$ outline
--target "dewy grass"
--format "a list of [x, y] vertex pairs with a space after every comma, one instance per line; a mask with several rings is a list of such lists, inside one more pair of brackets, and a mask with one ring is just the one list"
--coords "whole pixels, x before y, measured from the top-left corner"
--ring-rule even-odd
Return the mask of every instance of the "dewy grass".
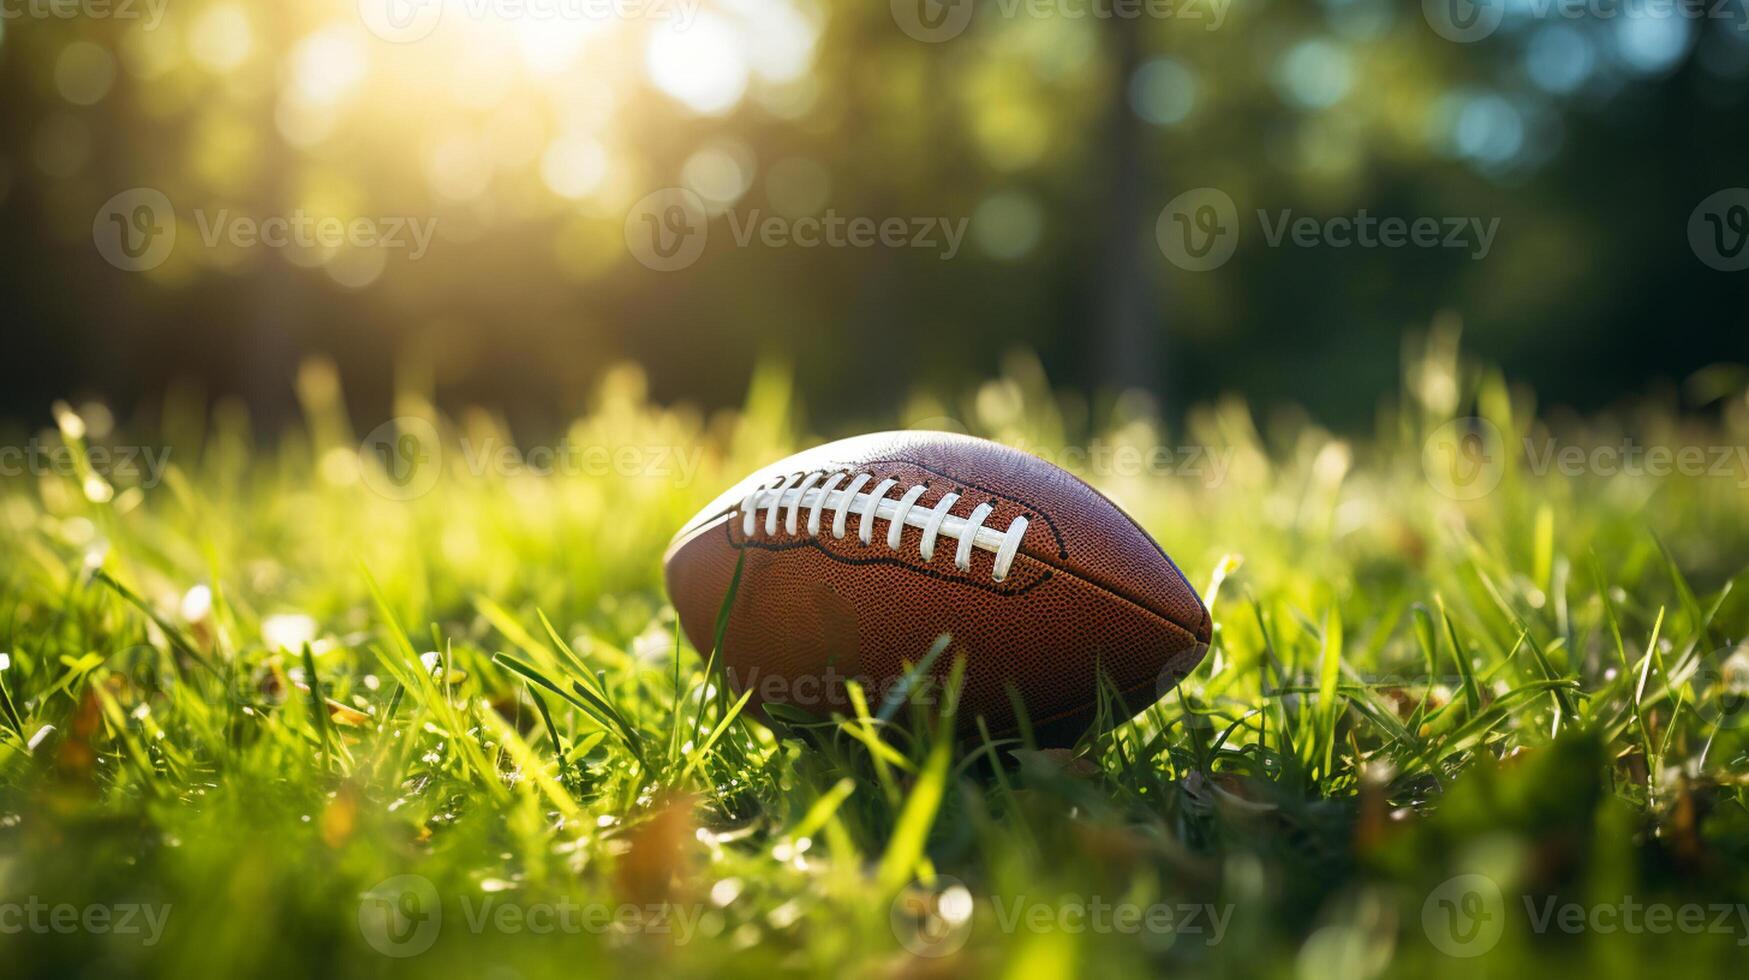
[[[853, 690], [839, 719], [771, 705], [757, 725], [707, 652], [686, 647], [660, 589], [660, 560], [671, 532], [724, 485], [808, 440], [782, 373], [761, 371], [742, 412], [709, 418], [648, 403], [635, 370], [614, 370], [562, 439], [607, 466], [482, 466], [463, 446], [515, 445], [490, 413], [435, 414], [424, 392], [404, 392], [393, 439], [356, 435], [325, 368], [306, 368], [301, 429], [259, 440], [235, 406], [167, 411], [157, 433], [89, 432], [69, 407], [59, 413], [77, 472], [10, 477], [0, 487], [0, 950], [11, 976], [63, 975], [92, 965], [126, 975], [546, 976], [676, 974], [1429, 975], [1519, 974], [1582, 961], [1605, 975], [1736, 967], [1749, 936], [1749, 839], [1744, 570], [1749, 550], [1749, 474], [1544, 466], [1544, 446], [1742, 447], [1749, 439], [1745, 394], [1552, 426], [1494, 372], [1461, 363], [1448, 336], [1413, 353], [1371, 439], [1344, 440], [1289, 411], [1260, 414], [1233, 400], [1195, 411], [1172, 432], [1125, 400], [1102, 410], [1048, 390], [1025, 360], [962, 401], [913, 398], [903, 417], [957, 417], [964, 428], [1072, 462], [1164, 543], [1211, 602], [1218, 628], [1204, 664], [1139, 717], [1068, 752], [950, 734], [960, 666], [950, 643], [921, 651], [902, 691]], [[94, 467], [85, 452], [132, 438], [171, 450], [161, 485]], [[1131, 465], [1163, 446], [1211, 467]]]

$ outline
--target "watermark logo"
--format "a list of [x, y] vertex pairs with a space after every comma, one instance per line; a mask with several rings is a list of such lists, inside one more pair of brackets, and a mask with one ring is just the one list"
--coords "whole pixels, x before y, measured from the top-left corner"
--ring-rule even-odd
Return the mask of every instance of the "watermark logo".
[[282, 249], [294, 247], [336, 249], [341, 247], [407, 249], [409, 261], [417, 261], [425, 255], [435, 235], [437, 219], [432, 217], [424, 219], [396, 216], [342, 218], [335, 215], [314, 215], [299, 208], [288, 215], [274, 215], [263, 218], [233, 213], [222, 207], [214, 214], [198, 208], [194, 213], [202, 244], [210, 249], [223, 242], [240, 249], [259, 247]]
[[695, 192], [682, 188], [665, 188], [647, 195], [634, 204], [624, 221], [624, 235], [628, 248], [636, 260], [653, 271], [670, 272], [690, 267], [701, 256], [708, 237], [708, 216], [702, 199]]
[[1502, 480], [1506, 466], [1506, 453], [1504, 440], [1498, 427], [1485, 418], [1469, 417], [1452, 420], [1438, 427], [1424, 442], [1422, 454], [1423, 470], [1430, 484], [1443, 495], [1461, 501], [1478, 499], [1492, 492]]
[[[1210, 948], [1223, 941], [1236, 906], [1228, 904], [1111, 901], [1101, 896], [1064, 895], [1051, 900], [1036, 900], [1025, 895], [997, 896], [992, 899], [993, 918], [984, 920], [1004, 934], [1045, 933], [1141, 936], [1151, 945], [1171, 944], [1185, 937], [1197, 937]], [[889, 911], [890, 928], [902, 947], [918, 956], [932, 958], [948, 957], [963, 948], [970, 937], [976, 904], [970, 891], [958, 879], [938, 875], [932, 882], [914, 884], [894, 898]]]
[[[1568, 0], [1516, 0], [1516, 13], [1523, 21], [1543, 23], [1559, 20], [1591, 22], [1630, 19], [1648, 22], [1665, 22], [1717, 20], [1737, 23], [1736, 30], [1745, 30], [1745, 9], [1738, 0]], [[1471, 43], [1490, 37], [1501, 27], [1511, 0], [1423, 0], [1423, 14], [1430, 27], [1443, 38], [1458, 43]]]
[[1096, 894], [1083, 900], [1079, 895], [1053, 901], [1033, 901], [1022, 895], [1009, 900], [997, 895], [993, 900], [997, 928], [1010, 935], [1022, 931], [1037, 933], [1144, 935], [1172, 943], [1185, 936], [1199, 937], [1205, 946], [1214, 947], [1223, 940], [1236, 906], [1227, 904], [1110, 901]]
[[146, 272], [161, 266], [173, 252], [177, 233], [176, 213], [171, 201], [162, 191], [148, 187], [138, 187], [115, 194], [100, 207], [93, 221], [93, 240], [100, 255], [115, 268], [131, 272]]
[[1204, 187], [1182, 193], [1170, 201], [1157, 218], [1155, 232], [1157, 244], [1170, 263], [1186, 271], [1204, 272], [1219, 268], [1231, 258], [1238, 244], [1239, 224], [1237, 208], [1231, 197], [1217, 188]]
[[[413, 262], [424, 256], [434, 238], [437, 219], [396, 216], [342, 218], [335, 215], [317, 215], [298, 209], [289, 214], [261, 217], [236, 213], [225, 207], [212, 212], [199, 207], [192, 212], [202, 246], [210, 249], [225, 245], [239, 249], [262, 247], [273, 248], [337, 249], [342, 247], [405, 249]], [[161, 266], [171, 255], [177, 243], [178, 213], [167, 196], [156, 188], [142, 187], [121, 192], [104, 203], [93, 219], [93, 240], [101, 256], [116, 268], [131, 272], [146, 272]]]
[[39, 20], [63, 20], [86, 19], [101, 21], [143, 21], [142, 28], [148, 31], [156, 29], [162, 22], [168, 0], [0, 0], [0, 21], [28, 19]]
[[[449, 0], [450, 11], [477, 23], [492, 20], [503, 22], [525, 21], [578, 24], [641, 20], [672, 22], [679, 31], [687, 30], [695, 20], [701, 0]], [[405, 44], [423, 40], [436, 30], [445, 15], [445, 0], [358, 0], [360, 19], [373, 34], [390, 43]]]
[[1487, 38], [1498, 29], [1504, 18], [1506, 0], [1423, 0], [1422, 6], [1425, 19], [1436, 33], [1448, 40], [1459, 43], [1470, 43]]
[[[1392, 249], [1408, 248], [1462, 250], [1474, 261], [1487, 258], [1499, 229], [1500, 219], [1471, 216], [1377, 216], [1363, 208], [1354, 213], [1318, 217], [1295, 213], [1292, 209], [1256, 210], [1255, 215], [1264, 245], [1269, 248]], [[1165, 206], [1156, 221], [1156, 243], [1169, 262], [1182, 270], [1200, 272], [1221, 268], [1232, 256], [1240, 238], [1239, 213], [1231, 197], [1218, 188], [1206, 187], [1182, 193]]]
[[939, 43], [951, 40], [963, 33], [969, 24], [974, 12], [974, 0], [891, 0], [890, 5], [893, 18], [900, 30], [913, 39], [927, 43]]
[[[878, 706], [896, 699], [922, 707], [936, 705], [938, 688], [935, 681], [927, 677], [912, 682], [907, 674], [883, 676], [841, 672], [837, 664], [829, 662], [819, 671], [776, 673], [763, 671], [756, 666], [744, 671], [728, 666], [723, 667], [724, 677], [731, 689], [738, 694], [753, 690], [757, 703], [787, 705], [821, 717], [831, 713], [850, 714], [855, 703], [849, 692], [849, 685], [857, 684], [869, 702]], [[832, 607], [841, 601], [829, 592], [815, 600], [823, 605], [822, 614], [845, 622], [848, 629], [855, 629], [846, 609]]]
[[938, 874], [929, 884], [916, 883], [902, 891], [890, 904], [889, 921], [893, 934], [903, 948], [917, 956], [935, 958], [949, 956], [963, 948], [970, 936], [974, 911], [974, 900], [969, 890], [957, 878]]
[[1694, 709], [1702, 719], [1720, 729], [1735, 730], [1749, 725], [1749, 640], [1713, 651], [1702, 658], [1691, 681], [1696, 687], [1698, 699]]
[[1005, 440], [1003, 444], [1073, 473], [1082, 473], [1099, 479], [1151, 477], [1166, 477], [1191, 480], [1210, 490], [1223, 485], [1236, 456], [1236, 450], [1231, 447], [1196, 445], [1145, 444], [1095, 438], [1084, 444], [1055, 445], [1036, 444], [1024, 439]]
[[361, 476], [366, 485], [380, 495], [391, 500], [406, 501], [422, 496], [434, 488], [441, 474], [443, 450], [436, 427], [428, 420], [415, 416], [401, 416], [379, 425], [364, 437], [358, 450]]
[[964, 239], [970, 219], [943, 216], [883, 217], [842, 215], [831, 209], [818, 216], [806, 216], [792, 219], [764, 213], [756, 209], [743, 214], [730, 212], [728, 219], [731, 234], [737, 247], [747, 248], [755, 242], [767, 248], [908, 248], [934, 250], [944, 262], [957, 256]]
[[433, 33], [442, 19], [444, 0], [358, 0], [358, 9], [361, 20], [372, 34], [385, 41], [400, 44], [418, 42]]
[[1749, 268], [1749, 188], [1728, 188], [1717, 192], [1702, 200], [1690, 215], [1687, 230], [1690, 247], [1701, 262], [1718, 271], [1734, 272]]
[[1551, 934], [1716, 935], [1732, 937], [1738, 947], [1749, 946], [1749, 906], [1741, 903], [1684, 903], [1646, 902], [1627, 894], [1617, 901], [1583, 903], [1564, 901], [1557, 895], [1523, 895], [1508, 906], [1497, 882], [1484, 874], [1464, 874], [1446, 880], [1429, 893], [1422, 909], [1422, 928], [1433, 946], [1448, 956], [1466, 959], [1483, 956], [1499, 946], [1509, 919], [1517, 920], [1521, 904], [1524, 930], [1537, 937]]
[[1685, 445], [1643, 444], [1629, 437], [1617, 443], [1589, 445], [1561, 444], [1553, 438], [1546, 438], [1537, 443], [1527, 437], [1522, 444], [1529, 471], [1539, 476], [1554, 473], [1570, 478], [1585, 476], [1666, 478], [1671, 476], [1732, 479], [1740, 489], [1749, 489], [1749, 446], [1739, 444]]
[[425, 952], [435, 943], [442, 929], [443, 910], [437, 890], [429, 879], [418, 875], [398, 875], [383, 880], [361, 896], [358, 914], [360, 933], [370, 947], [383, 955], [398, 958], [413, 957]]
[[[1232, 0], [987, 0], [985, 8], [994, 10], [996, 16], [1008, 19], [1023, 17], [1056, 19], [1068, 21], [1095, 20], [1137, 21], [1142, 20], [1176, 20], [1202, 23], [1205, 31], [1218, 30], [1224, 23]], [[974, 0], [890, 0], [894, 21], [907, 36], [926, 43], [939, 43], [951, 40], [965, 31], [973, 14]]]
[[[563, 935], [627, 936], [632, 934], [666, 937], [676, 945], [686, 945], [696, 936], [706, 908], [701, 904], [581, 902], [562, 896], [550, 901], [518, 901], [499, 894], [463, 895], [459, 897], [460, 917], [450, 920], [475, 936], [489, 933], [538, 936]], [[445, 928], [443, 901], [432, 881], [422, 876], [408, 874], [387, 878], [361, 896], [358, 914], [360, 933], [371, 948], [388, 957], [411, 958], [430, 950]]]
[[[363, 479], [372, 490], [389, 499], [408, 500], [430, 493], [443, 473], [475, 479], [523, 477], [569, 477], [659, 481], [678, 487], [692, 486], [704, 462], [705, 447], [687, 443], [585, 443], [566, 437], [556, 443], [522, 447], [492, 435], [477, 439], [464, 435], [446, 448], [433, 422], [417, 416], [402, 416], [377, 426], [360, 443], [358, 459]], [[4, 463], [4, 450], [0, 450], [0, 466]]]
[[1506, 915], [1504, 898], [1498, 885], [1493, 879], [1481, 874], [1465, 874], [1448, 879], [1429, 893], [1422, 910], [1422, 924], [1428, 939], [1441, 952], [1457, 958], [1472, 958], [1486, 954], [1498, 944], [1504, 932]]
[[[726, 220], [734, 247], [797, 248], [909, 248], [935, 250], [944, 262], [959, 254], [970, 219], [943, 216], [885, 217], [843, 215], [830, 208], [822, 214], [789, 218], [754, 209], [744, 212], [727, 212]], [[643, 197], [627, 214], [623, 230], [628, 248], [639, 262], [654, 271], [671, 272], [691, 266], [703, 252], [708, 236], [708, 214], [701, 198], [689, 189], [667, 188]]]
[[[135, 483], [143, 489], [151, 489], [161, 484], [171, 455], [171, 447], [96, 444], [83, 448], [84, 461], [92, 473], [112, 480], [118, 478]], [[22, 445], [0, 447], [0, 477], [35, 476], [51, 475], [72, 478], [80, 475], [78, 457], [73, 448], [63, 443], [46, 443], [35, 436]]]
[[49, 903], [33, 895], [22, 902], [0, 902], [0, 935], [17, 935], [27, 933], [42, 935], [108, 935], [138, 937], [142, 947], [154, 947], [161, 940], [172, 906], [143, 903], [91, 904]]
[[1481, 417], [1453, 419], [1433, 431], [1423, 445], [1422, 462], [1427, 480], [1443, 495], [1459, 500], [1475, 500], [1490, 493], [1500, 484], [1509, 463], [1515, 463], [1534, 477], [1662, 479], [1676, 477], [1731, 480], [1738, 489], [1749, 489], [1749, 447], [1741, 444], [1646, 444], [1628, 436], [1616, 442], [1565, 443], [1550, 435], [1536, 440], [1528, 436], [1508, 446], [1495, 425]]
[[702, 445], [692, 444], [579, 443], [566, 437], [554, 445], [538, 445], [524, 449], [490, 436], [478, 441], [465, 436], [460, 440], [461, 460], [471, 477], [531, 475], [546, 477], [558, 475], [583, 477], [661, 480], [678, 487], [691, 486], [702, 464], [705, 450]]

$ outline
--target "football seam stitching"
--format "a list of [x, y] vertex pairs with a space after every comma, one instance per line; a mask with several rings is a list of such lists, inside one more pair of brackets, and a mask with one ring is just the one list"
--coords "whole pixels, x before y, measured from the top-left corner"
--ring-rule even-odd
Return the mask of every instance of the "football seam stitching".
[[1046, 574], [1022, 589], [1003, 591], [973, 579], [954, 578], [927, 568], [919, 568], [904, 559], [881, 556], [854, 558], [835, 554], [825, 549], [815, 538], [807, 537], [786, 544], [760, 543], [749, 538], [738, 545], [734, 538], [731, 520], [723, 520], [724, 533], [731, 548], [738, 550], [746, 546], [771, 552], [782, 552], [810, 546], [830, 560], [850, 565], [886, 564], [943, 581], [960, 582], [1000, 596], [1015, 596], [1022, 595], [1047, 581], [1056, 573], [1130, 604], [1139, 610], [1186, 633], [1194, 641], [1201, 644], [1200, 625], [1189, 626], [1133, 596], [1071, 570], [1057, 566], [1031, 555], [1026, 556], [1047, 569]]
[[[1201, 623], [1210, 620], [1208, 611], [1188, 579], [1159, 543], [1130, 515], [1107, 496], [1064, 469], [1064, 474], [1117, 512], [1153, 549], [1169, 566], [1185, 588], [1197, 599], [1202, 615], [1196, 625], [1187, 625], [1144, 602], [1135, 596], [1102, 582], [1097, 582], [1073, 570], [1060, 566], [1047, 557], [1032, 554], [1023, 548], [1020, 552], [1047, 566], [1097, 586], [1184, 629], [1200, 642]], [[1047, 511], [1022, 498], [963, 480], [909, 457], [898, 455], [874, 463], [904, 463], [953, 481], [1014, 502], [1031, 509], [1041, 517], [1058, 545], [1058, 560], [1068, 560], [1069, 554], [1065, 541], [1055, 521]]]
[[1006, 499], [1027, 508], [1041, 517], [1057, 545], [1059, 558], [1068, 558], [1068, 550], [1065, 539], [1055, 521], [1046, 510], [1023, 498], [959, 478], [946, 472], [904, 456], [896, 456], [886, 459], [872, 461], [871, 465], [883, 463], [901, 463], [912, 466], [963, 486], [975, 489], [1001, 499]]
[[[1210, 614], [1186, 576], [1159, 544], [1135, 519], [1098, 490], [1067, 471], [1062, 472], [1115, 511], [1164, 559], [1183, 585], [1196, 600], [1202, 613], [1197, 624], [1188, 625], [1128, 593], [1059, 565], [1048, 558], [1033, 554], [1023, 549], [1019, 552], [1050, 568], [1086, 582], [1126, 601], [1184, 630], [1200, 643], [1201, 624], [1210, 621]], [[905, 455], [900, 454], [855, 465], [839, 462], [823, 469], [847, 468], [854, 470], [872, 469], [877, 465], [899, 463], [912, 466], [962, 486], [975, 489], [1001, 499], [1006, 499], [1027, 508], [1041, 518], [1058, 546], [1058, 561], [1070, 557], [1066, 542], [1056, 522], [1046, 510], [1023, 498], [966, 480]], [[849, 564], [889, 564], [919, 572], [942, 581], [962, 581], [901, 560], [873, 558], [861, 560], [843, 558], [815, 544], [817, 549], [831, 559]], [[994, 589], [971, 580], [965, 582], [997, 595], [1022, 595], [1040, 583], [1034, 582], [1025, 589], [1008, 592]], [[714, 519], [726, 518], [736, 512], [739, 504], [731, 504], [720, 511]], [[752, 545], [762, 550], [775, 551], [788, 550], [796, 545]], [[729, 540], [732, 547], [738, 547], [730, 533]]]
[[[1038, 563], [1045, 568], [1044, 574], [1021, 588], [1009, 590], [996, 587], [973, 578], [950, 575], [928, 568], [921, 568], [904, 558], [896, 558], [878, 555], [858, 558], [836, 554], [828, 550], [815, 537], [801, 537], [791, 542], [761, 542], [749, 538], [737, 544], [732, 531], [733, 520], [722, 520], [722, 527], [730, 548], [740, 550], [745, 547], [776, 553], [811, 547], [830, 560], [851, 566], [888, 565], [920, 574], [940, 581], [964, 584], [1001, 597], [1024, 595], [1051, 578], [1055, 567], [1043, 562]], [[722, 518], [731, 516], [726, 512]]]

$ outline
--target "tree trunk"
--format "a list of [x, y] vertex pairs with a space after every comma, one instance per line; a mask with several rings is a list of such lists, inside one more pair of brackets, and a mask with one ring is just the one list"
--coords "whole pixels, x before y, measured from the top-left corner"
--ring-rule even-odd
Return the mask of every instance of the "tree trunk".
[[1098, 290], [1095, 302], [1098, 351], [1097, 382], [1112, 387], [1153, 387], [1161, 380], [1161, 329], [1149, 298], [1146, 253], [1142, 246], [1147, 237], [1141, 152], [1142, 135], [1139, 121], [1128, 103], [1128, 85], [1141, 60], [1141, 28], [1134, 22], [1117, 17], [1103, 19], [1108, 62], [1113, 68], [1100, 160], [1105, 161], [1107, 193], [1101, 225], [1103, 240], [1097, 253], [1100, 263], [1092, 279]]

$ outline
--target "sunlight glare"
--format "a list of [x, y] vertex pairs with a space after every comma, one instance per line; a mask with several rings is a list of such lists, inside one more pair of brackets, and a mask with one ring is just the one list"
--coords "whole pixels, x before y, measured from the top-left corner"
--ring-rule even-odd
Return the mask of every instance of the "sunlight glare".
[[574, 200], [584, 198], [599, 187], [607, 172], [607, 156], [600, 143], [588, 136], [561, 136], [549, 145], [541, 159], [541, 172], [544, 181], [553, 192], [563, 197]]
[[702, 114], [720, 115], [733, 108], [742, 98], [749, 80], [749, 68], [742, 40], [731, 23], [717, 14], [701, 13], [688, 31], [667, 24], [653, 32], [646, 51], [646, 67], [652, 82], [661, 90]]
[[329, 27], [302, 40], [291, 53], [291, 65], [294, 84], [301, 95], [310, 102], [331, 105], [344, 99], [364, 79], [368, 68], [366, 51], [355, 32], [335, 27]]

